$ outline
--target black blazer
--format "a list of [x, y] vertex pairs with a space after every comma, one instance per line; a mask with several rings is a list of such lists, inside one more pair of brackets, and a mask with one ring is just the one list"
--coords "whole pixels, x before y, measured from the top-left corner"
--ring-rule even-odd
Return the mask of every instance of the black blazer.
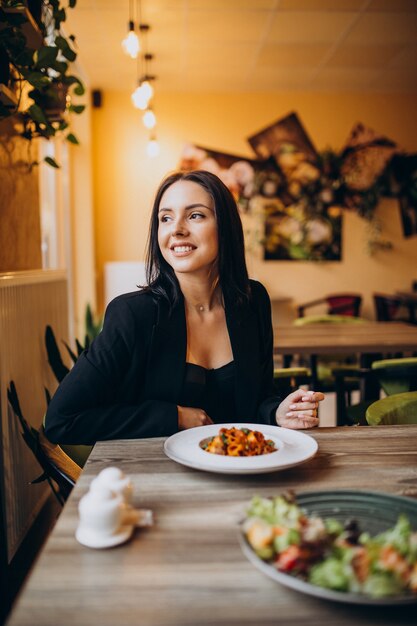
[[[187, 339], [185, 313], [183, 299], [170, 313], [167, 304], [146, 291], [139, 291], [116, 297], [107, 308], [103, 330], [82, 355], [57, 389], [46, 414], [45, 429], [47, 437], [53, 442], [65, 444], [92, 444], [98, 440], [168, 436], [178, 431], [178, 406], [184, 378]], [[247, 422], [275, 423], [274, 413], [281, 399], [273, 392], [273, 340], [270, 299], [265, 289], [259, 282], [251, 281], [252, 294], [250, 304], [240, 307], [225, 302], [226, 318], [235, 365], [235, 397], [237, 412], [236, 421]]]

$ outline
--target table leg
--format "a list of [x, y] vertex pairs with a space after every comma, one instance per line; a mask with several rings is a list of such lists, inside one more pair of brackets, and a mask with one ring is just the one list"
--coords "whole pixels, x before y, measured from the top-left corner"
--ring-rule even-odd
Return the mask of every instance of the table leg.
[[[366, 376], [360, 380], [360, 401], [375, 400], [379, 398], [380, 392], [380, 386], [375, 376]], [[373, 361], [378, 360], [382, 358], [382, 354], [378, 353], [372, 354], [360, 354], [360, 364], [361, 368], [368, 369], [370, 368]]]
[[317, 355], [313, 354], [311, 354], [309, 360], [310, 360], [311, 380], [311, 387], [313, 390], [317, 390], [318, 386], [318, 382], [317, 361]]

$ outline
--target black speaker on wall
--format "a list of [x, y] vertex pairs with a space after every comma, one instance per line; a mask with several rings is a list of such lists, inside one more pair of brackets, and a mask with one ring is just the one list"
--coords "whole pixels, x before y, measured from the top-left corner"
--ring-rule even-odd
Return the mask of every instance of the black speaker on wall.
[[103, 103], [103, 100], [102, 91], [98, 89], [92, 91], [92, 104], [94, 108], [101, 108]]

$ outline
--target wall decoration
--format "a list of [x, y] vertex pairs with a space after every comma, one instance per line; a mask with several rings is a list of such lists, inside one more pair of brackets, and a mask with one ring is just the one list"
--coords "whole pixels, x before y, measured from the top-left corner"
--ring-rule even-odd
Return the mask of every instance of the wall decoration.
[[209, 171], [217, 175], [226, 185], [233, 194], [241, 211], [249, 211], [249, 201], [255, 196], [260, 195], [266, 197], [276, 197], [285, 183], [273, 159], [256, 160], [223, 152], [216, 151], [203, 147], [191, 144], [187, 144], [184, 148], [180, 158], [179, 169], [185, 171], [200, 169]]
[[392, 244], [383, 237], [381, 225], [376, 214], [377, 205], [383, 196], [398, 197], [400, 202], [404, 236], [417, 235], [417, 155], [407, 155], [390, 139], [359, 123], [354, 126], [342, 150], [337, 153], [329, 149], [322, 152], [317, 151], [295, 112], [290, 114], [247, 138], [257, 158], [247, 158], [193, 145], [185, 146], [179, 165], [182, 170], [206, 169], [218, 175], [232, 191], [242, 212], [262, 213], [265, 231], [262, 240], [265, 260], [298, 260], [337, 261], [341, 259], [342, 209], [352, 210], [370, 223], [367, 245], [369, 254], [392, 248]]
[[249, 143], [259, 158], [265, 159], [272, 155], [276, 156], [283, 152], [290, 150], [299, 152], [304, 154], [304, 160], [315, 161], [317, 157], [317, 153], [313, 145], [301, 123], [296, 113], [292, 113], [284, 118], [277, 121], [248, 138]]

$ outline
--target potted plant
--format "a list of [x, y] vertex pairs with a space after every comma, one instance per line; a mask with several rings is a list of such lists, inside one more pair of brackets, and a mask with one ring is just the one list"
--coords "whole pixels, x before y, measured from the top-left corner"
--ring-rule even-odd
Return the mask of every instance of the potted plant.
[[[77, 55], [74, 49], [75, 36], [71, 35], [66, 37], [62, 30], [62, 25], [66, 19], [66, 8], [75, 8], [76, 0], [71, 0], [64, 6], [61, 0], [0, 0], [0, 56], [3, 60], [0, 77], [0, 115], [0, 120], [12, 118], [18, 122], [15, 127], [20, 135], [29, 141], [40, 136], [48, 139], [62, 133], [66, 140], [74, 144], [79, 142], [69, 128], [68, 112], [79, 114], [85, 109], [84, 105], [72, 104], [72, 95], [83, 95], [84, 87], [80, 79], [70, 72], [71, 63], [75, 61]], [[48, 157], [44, 160], [54, 167], [59, 167], [53, 158]]]

